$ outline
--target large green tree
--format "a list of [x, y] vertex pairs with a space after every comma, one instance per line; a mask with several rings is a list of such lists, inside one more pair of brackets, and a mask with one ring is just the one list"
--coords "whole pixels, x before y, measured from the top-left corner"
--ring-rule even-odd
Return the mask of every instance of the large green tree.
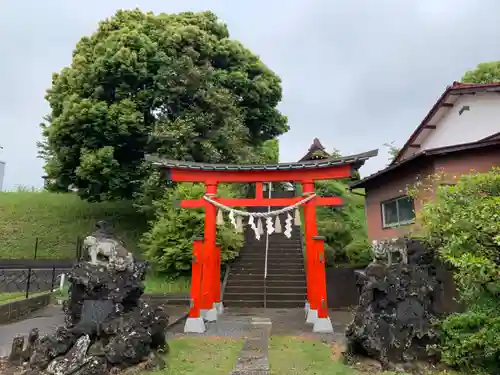
[[236, 41], [230, 39], [227, 27], [212, 12], [169, 14], [142, 13], [139, 9], [131, 11], [119, 11], [112, 17], [100, 23], [97, 31], [93, 35], [81, 39], [74, 50], [72, 64], [53, 76], [52, 87], [46, 92], [51, 111], [43, 125], [44, 142], [40, 143], [41, 155], [46, 161], [47, 187], [53, 190], [66, 190], [71, 186], [77, 187], [81, 197], [90, 200], [103, 200], [132, 197], [139, 189], [150, 172], [144, 160], [145, 153], [156, 153], [175, 159], [208, 162], [259, 162], [263, 142], [275, 138], [288, 130], [287, 119], [276, 108], [282, 97], [280, 78], [265, 66], [258, 57]]
[[465, 73], [461, 81], [464, 83], [472, 83], [481, 84], [495, 82], [500, 82], [500, 61], [492, 61], [478, 64], [476, 68]]

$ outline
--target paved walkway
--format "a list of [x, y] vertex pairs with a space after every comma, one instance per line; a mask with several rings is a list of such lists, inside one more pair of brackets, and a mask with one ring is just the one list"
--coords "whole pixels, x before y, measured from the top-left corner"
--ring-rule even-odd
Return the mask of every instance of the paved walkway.
[[[305, 323], [305, 313], [303, 308], [287, 309], [242, 308], [226, 308], [223, 315], [219, 317], [218, 322], [206, 323], [206, 332], [202, 334], [188, 334], [190, 335], [213, 336], [228, 336], [238, 338], [245, 337], [251, 328], [251, 318], [262, 318], [269, 319], [272, 324], [271, 335], [290, 336], [306, 336], [331, 341], [342, 342], [344, 338], [345, 327], [351, 321], [352, 313], [348, 311], [342, 311], [330, 310], [330, 316], [334, 330], [334, 334], [317, 334], [312, 332], [312, 325]], [[180, 336], [184, 335], [184, 324], [178, 324], [170, 330], [169, 335], [171, 337]]]
[[52, 305], [38, 311], [27, 317], [26, 319], [6, 325], [0, 326], [0, 358], [9, 355], [13, 337], [17, 335], [22, 335], [27, 336], [32, 328], [38, 328], [41, 335], [42, 335], [52, 332], [56, 327], [64, 324], [64, 316], [60, 305]]
[[251, 318], [251, 329], [247, 336], [246, 340], [235, 364], [234, 368], [229, 375], [269, 375], [269, 362], [268, 355], [269, 339], [272, 322], [269, 318]]

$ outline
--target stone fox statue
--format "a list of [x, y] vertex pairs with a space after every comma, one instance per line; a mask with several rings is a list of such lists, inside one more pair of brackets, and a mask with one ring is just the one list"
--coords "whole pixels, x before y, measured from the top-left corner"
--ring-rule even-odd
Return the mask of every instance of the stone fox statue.
[[109, 269], [113, 269], [121, 271], [127, 270], [132, 270], [134, 261], [131, 253], [127, 251], [122, 241], [119, 240], [107, 230], [103, 221], [96, 224], [97, 230], [83, 240], [83, 249], [88, 252], [91, 263], [97, 265], [99, 264], [104, 265]]

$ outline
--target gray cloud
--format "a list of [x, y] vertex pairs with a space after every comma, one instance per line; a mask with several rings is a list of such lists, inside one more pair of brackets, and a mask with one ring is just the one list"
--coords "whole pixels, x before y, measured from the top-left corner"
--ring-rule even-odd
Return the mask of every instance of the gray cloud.
[[[81, 36], [92, 33], [98, 21], [113, 14], [117, 8], [139, 8], [159, 12], [197, 11], [210, 9], [218, 14], [229, 26], [232, 35], [260, 56], [266, 64], [283, 78], [284, 99], [279, 108], [289, 117], [291, 132], [281, 137], [281, 156], [283, 161], [297, 160], [306, 150], [314, 137], [318, 137], [326, 147], [338, 149], [347, 154], [382, 147], [383, 143], [392, 141], [401, 146], [446, 86], [480, 62], [500, 59], [500, 2], [496, 0], [421, 0], [414, 2], [391, 0], [308, 1], [290, 0], [286, 2], [257, 0], [251, 2], [186, 0], [178, 3], [155, 0], [132, 1], [116, 0], [76, 2], [57, 0], [42, 2], [33, 0], [20, 2], [3, 2], [0, 17], [0, 44], [2, 55], [0, 62], [0, 143], [4, 148], [0, 158], [8, 162], [4, 188], [9, 189], [18, 185], [41, 186], [42, 164], [37, 158], [36, 141], [40, 139], [39, 124], [49, 109], [43, 97], [51, 81], [51, 73], [71, 63], [71, 51]], [[383, 148], [379, 157], [367, 163], [361, 174], [371, 173], [387, 165], [387, 155]]]

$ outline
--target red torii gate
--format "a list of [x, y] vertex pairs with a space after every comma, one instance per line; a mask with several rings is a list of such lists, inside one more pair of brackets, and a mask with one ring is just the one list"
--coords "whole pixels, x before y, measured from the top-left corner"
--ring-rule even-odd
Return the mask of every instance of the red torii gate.
[[[151, 156], [147, 158], [161, 170], [163, 177], [169, 181], [203, 183], [206, 187], [205, 196], [227, 207], [256, 207], [261, 206], [280, 207], [293, 205], [314, 193], [314, 182], [318, 180], [341, 179], [351, 178], [367, 159], [377, 155], [378, 149], [361, 154], [344, 157], [293, 163], [286, 163], [262, 165], [237, 165], [211, 164], [166, 160]], [[222, 313], [222, 303], [220, 297], [220, 249], [216, 243], [216, 226], [217, 206], [202, 198], [193, 200], [184, 200], [179, 203], [181, 208], [205, 208], [204, 239], [194, 239], [191, 290], [191, 302], [189, 314], [185, 327], [185, 332], [205, 332], [205, 321], [217, 321], [217, 315]], [[324, 239], [318, 236], [316, 220], [316, 206], [338, 206], [343, 204], [341, 197], [323, 197], [315, 196], [304, 204], [307, 295], [306, 307], [308, 323], [314, 323], [314, 332], [332, 332], [333, 328], [328, 315], [324, 254]], [[263, 198], [263, 182], [296, 182], [302, 185], [303, 197], [283, 198]], [[218, 183], [256, 183], [256, 198], [230, 198], [216, 197]]]

